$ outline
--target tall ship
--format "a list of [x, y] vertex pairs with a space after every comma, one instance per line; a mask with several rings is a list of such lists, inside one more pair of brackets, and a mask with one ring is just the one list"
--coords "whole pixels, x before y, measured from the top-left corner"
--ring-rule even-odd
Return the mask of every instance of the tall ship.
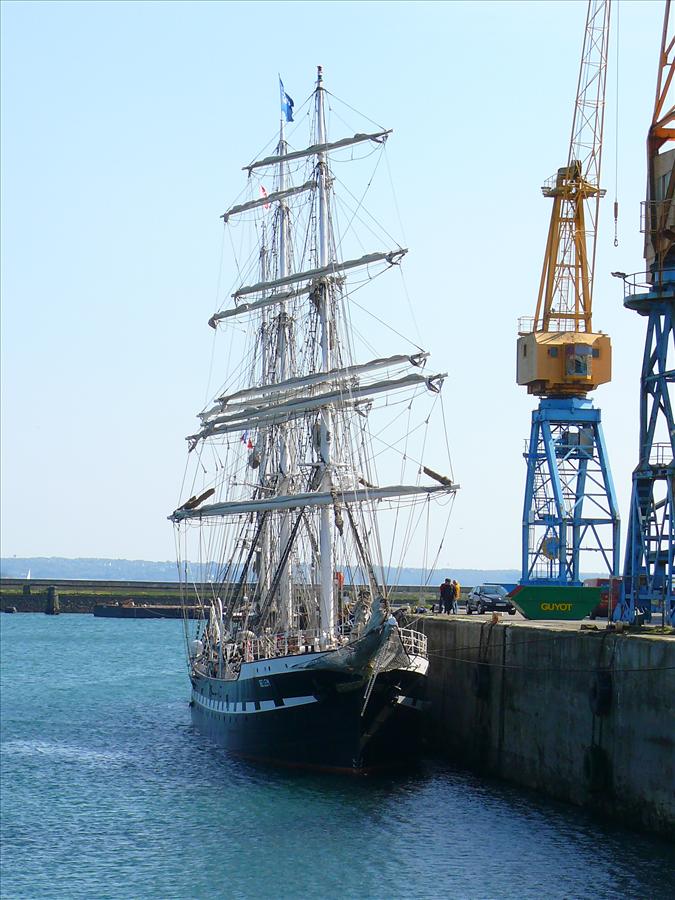
[[[224, 215], [225, 243], [233, 252], [234, 282], [208, 323], [225, 339], [225, 350], [214, 352], [213, 368], [224, 370], [224, 380], [198, 417], [198, 427], [188, 438], [188, 460], [178, 507], [172, 512], [184, 606], [201, 609], [201, 619], [185, 620], [193, 725], [231, 753], [257, 761], [325, 770], [364, 772], [409, 761], [419, 753], [428, 661], [426, 636], [392, 613], [391, 597], [407, 554], [422, 556], [430, 573], [437, 559], [457, 486], [452, 478], [441, 389], [447, 374], [430, 369], [429, 354], [400, 325], [402, 309], [413, 313], [411, 301], [394, 299], [405, 287], [400, 264], [407, 251], [367, 212], [365, 204], [383, 160], [390, 130], [373, 125], [336, 140], [328, 139], [327, 120], [343, 123], [357, 113], [326, 90], [319, 66], [316, 87], [298, 111], [280, 81], [281, 121], [279, 134], [259, 158], [245, 166], [245, 189]], [[354, 184], [347, 182], [351, 169], [359, 172]]]

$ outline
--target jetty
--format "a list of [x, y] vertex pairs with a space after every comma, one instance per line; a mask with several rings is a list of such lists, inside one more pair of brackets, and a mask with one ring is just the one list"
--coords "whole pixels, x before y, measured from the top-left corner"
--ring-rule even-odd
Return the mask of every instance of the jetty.
[[485, 616], [423, 616], [416, 626], [427, 635], [429, 652], [429, 725], [431, 738], [440, 753], [477, 772], [505, 779], [554, 798], [592, 809], [607, 818], [673, 839], [675, 825], [675, 629], [642, 626], [632, 628], [600, 622], [534, 622], [496, 614]]

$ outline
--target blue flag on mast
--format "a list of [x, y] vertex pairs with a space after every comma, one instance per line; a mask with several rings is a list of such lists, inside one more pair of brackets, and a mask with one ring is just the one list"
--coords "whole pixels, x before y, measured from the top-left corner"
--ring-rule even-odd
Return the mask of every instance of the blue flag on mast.
[[282, 114], [285, 114], [286, 122], [293, 122], [293, 112], [294, 102], [290, 96], [285, 91], [283, 83], [279, 76], [281, 107]]

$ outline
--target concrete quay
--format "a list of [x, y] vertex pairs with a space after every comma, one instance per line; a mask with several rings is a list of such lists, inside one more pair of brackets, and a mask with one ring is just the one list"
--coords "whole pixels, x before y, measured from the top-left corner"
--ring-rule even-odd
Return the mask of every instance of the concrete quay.
[[571, 803], [584, 806], [634, 827], [675, 840], [675, 637], [653, 633], [617, 633], [585, 623], [556, 622], [536, 623], [522, 619], [458, 616], [422, 616], [415, 624], [428, 636], [429, 656], [430, 733], [440, 751], [465, 765]]

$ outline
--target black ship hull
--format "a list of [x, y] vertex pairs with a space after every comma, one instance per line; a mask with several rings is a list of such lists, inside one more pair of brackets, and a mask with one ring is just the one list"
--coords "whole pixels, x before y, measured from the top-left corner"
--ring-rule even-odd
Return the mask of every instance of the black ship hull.
[[194, 673], [191, 707], [193, 725], [228, 752], [248, 759], [272, 764], [321, 770], [361, 773], [407, 764], [419, 756], [422, 736], [422, 715], [425, 704], [426, 659], [408, 669], [396, 669], [379, 674], [373, 683], [361, 677], [315, 667], [290, 672], [292, 662], [284, 667], [284, 660], [273, 660], [269, 666], [253, 665], [236, 680], [224, 680]]

